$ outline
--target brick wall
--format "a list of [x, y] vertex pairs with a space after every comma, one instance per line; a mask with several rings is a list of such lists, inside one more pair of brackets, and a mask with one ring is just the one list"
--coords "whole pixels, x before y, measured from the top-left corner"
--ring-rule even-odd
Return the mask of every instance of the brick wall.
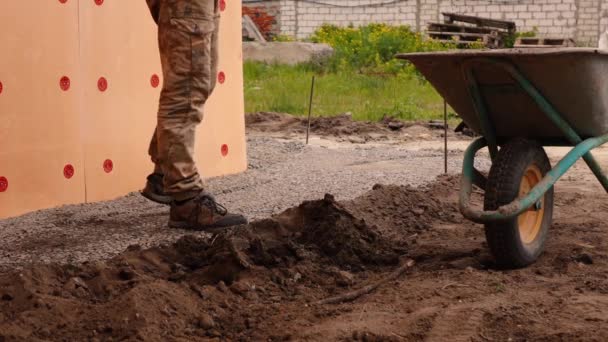
[[600, 11], [600, 23], [599, 32], [605, 32], [608, 28], [608, 0], [603, 0], [601, 6]]
[[608, 0], [280, 0], [280, 12], [279, 25], [282, 33], [304, 38], [310, 35], [316, 28], [325, 23], [330, 23], [344, 26], [349, 24], [362, 25], [372, 22], [379, 22], [408, 25], [418, 30], [424, 30], [426, 22], [442, 20], [441, 12], [453, 12], [515, 21], [519, 31], [528, 31], [536, 27], [543, 36], [563, 36], [576, 39], [579, 43], [595, 45], [600, 32], [604, 31], [608, 25]]
[[280, 0], [281, 15], [280, 18], [280, 29], [283, 34], [299, 37], [303, 36], [298, 33], [299, 22], [296, 10], [297, 6], [295, 1], [291, 0]]

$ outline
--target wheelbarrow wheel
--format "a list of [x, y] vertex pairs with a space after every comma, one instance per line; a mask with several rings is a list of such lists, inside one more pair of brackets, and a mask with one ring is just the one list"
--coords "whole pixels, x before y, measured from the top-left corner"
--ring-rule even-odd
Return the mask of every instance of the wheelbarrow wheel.
[[[536, 261], [543, 251], [552, 221], [553, 203], [553, 186], [545, 194], [538, 203], [514, 219], [486, 224], [485, 228], [486, 240], [491, 251], [499, 266], [507, 268], [519, 268], [527, 266]], [[491, 167], [485, 193], [484, 210], [496, 210], [501, 206], [508, 204], [530, 191], [546, 174], [551, 168], [550, 162], [542, 146], [535, 142], [526, 139], [517, 138], [502, 146]]]

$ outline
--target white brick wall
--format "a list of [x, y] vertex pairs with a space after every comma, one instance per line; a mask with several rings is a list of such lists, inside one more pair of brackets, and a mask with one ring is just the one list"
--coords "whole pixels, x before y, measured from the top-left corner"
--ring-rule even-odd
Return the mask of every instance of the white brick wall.
[[[400, 4], [382, 6], [377, 4], [386, 2], [386, 0], [326, 0], [320, 1], [329, 5], [324, 6], [314, 3], [303, 1], [283, 0], [283, 2], [290, 2], [295, 9], [299, 20], [296, 35], [300, 39], [308, 36], [313, 33], [315, 29], [325, 23], [330, 23], [342, 26], [352, 25], [356, 26], [368, 24], [374, 22], [382, 22], [397, 25], [407, 25], [415, 27], [417, 23], [417, 6], [415, 0], [404, 2]], [[426, 2], [434, 2], [434, 0], [420, 0]]]
[[601, 18], [600, 19], [599, 32], [605, 32], [608, 28], [608, 1], [604, 1], [601, 6], [600, 10], [600, 14]]
[[324, 23], [329, 23], [343, 26], [352, 25], [357, 26], [375, 22], [381, 22], [397, 25], [407, 25], [415, 29], [424, 30], [427, 22], [442, 20], [441, 12], [453, 12], [515, 21], [519, 31], [527, 31], [537, 28], [542, 35], [571, 37], [584, 44], [596, 45], [599, 34], [608, 27], [608, 0], [405, 0], [401, 2], [386, 4], [390, 0], [316, 0], [312, 2], [305, 0], [280, 0], [281, 13], [278, 19], [282, 33], [305, 39]]

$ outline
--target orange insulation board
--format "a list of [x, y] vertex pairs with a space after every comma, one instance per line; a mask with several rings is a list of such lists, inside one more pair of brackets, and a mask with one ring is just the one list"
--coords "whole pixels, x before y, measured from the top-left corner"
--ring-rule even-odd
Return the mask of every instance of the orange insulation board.
[[[0, 117], [0, 219], [33, 211], [63, 205], [112, 199], [142, 188], [153, 167], [148, 155], [148, 145], [154, 129], [162, 78], [155, 25], [144, 0], [22, 0], [18, 1], [0, 1]], [[221, 0], [220, 55], [217, 87], [206, 105], [203, 123], [198, 127], [196, 153], [198, 167], [205, 178], [241, 172], [247, 168], [245, 138], [241, 38], [241, 0]]]

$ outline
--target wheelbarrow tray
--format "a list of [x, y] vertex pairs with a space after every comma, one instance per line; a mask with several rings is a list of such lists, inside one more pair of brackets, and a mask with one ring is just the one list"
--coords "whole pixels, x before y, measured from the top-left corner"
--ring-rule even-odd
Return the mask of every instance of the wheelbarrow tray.
[[[530, 82], [554, 107], [582, 138], [594, 137], [608, 133], [608, 53], [596, 49], [582, 48], [537, 48], [533, 49], [467, 50], [421, 53], [399, 54], [396, 58], [407, 60], [413, 63], [424, 76], [471, 129], [482, 135], [482, 125], [475, 110], [475, 105], [471, 90], [471, 83], [466, 74], [468, 69], [475, 79], [488, 116], [498, 140], [504, 140], [513, 137], [526, 137], [539, 140], [561, 140], [564, 135], [561, 130], [552, 123], [540, 107], [523, 89], [501, 65], [511, 65], [527, 78]], [[497, 65], [491, 61], [505, 62]]]

